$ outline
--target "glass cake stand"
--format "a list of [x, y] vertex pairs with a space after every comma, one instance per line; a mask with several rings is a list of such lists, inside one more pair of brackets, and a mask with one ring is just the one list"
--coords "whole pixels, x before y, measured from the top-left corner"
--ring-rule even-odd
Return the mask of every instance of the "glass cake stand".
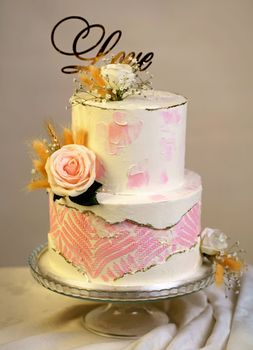
[[187, 281], [185, 280], [172, 285], [171, 283], [146, 287], [142, 286], [133, 288], [123, 287], [111, 287], [94, 285], [89, 282], [78, 283], [66, 281], [60, 273], [52, 275], [50, 266], [47, 262], [48, 248], [47, 243], [33, 250], [28, 260], [32, 274], [36, 281], [44, 287], [54, 292], [68, 296], [85, 300], [105, 302], [105, 304], [97, 307], [83, 316], [84, 325], [88, 330], [100, 335], [109, 337], [134, 338], [141, 336], [156, 327], [168, 323], [169, 319], [166, 313], [148, 302], [153, 301], [157, 301], [181, 296], [196, 292], [212, 284], [214, 279], [214, 270], [213, 266], [210, 262], [205, 261], [198, 276]]

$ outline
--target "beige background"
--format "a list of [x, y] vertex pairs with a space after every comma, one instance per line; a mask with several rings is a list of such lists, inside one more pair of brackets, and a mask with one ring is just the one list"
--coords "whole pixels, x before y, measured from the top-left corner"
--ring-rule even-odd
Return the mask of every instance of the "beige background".
[[[12, 265], [25, 264], [27, 256], [33, 248], [46, 240], [48, 227], [47, 196], [44, 192], [26, 193], [25, 185], [30, 179], [31, 163], [27, 145], [32, 138], [43, 135], [44, 119], [51, 118], [63, 126], [70, 122], [70, 110], [65, 109], [73, 89], [72, 76], [61, 74], [60, 69], [63, 65], [78, 63], [75, 59], [62, 56], [53, 49], [50, 42], [50, 33], [54, 24], [65, 16], [80, 15], [88, 19], [90, 23], [102, 23], [106, 28], [107, 35], [117, 29], [123, 30], [123, 36], [117, 47], [117, 51], [121, 49], [147, 52], [152, 50], [156, 53], [151, 70], [154, 75], [154, 87], [181, 93], [189, 98], [186, 163], [187, 167], [201, 174], [203, 181], [203, 226], [218, 227], [234, 239], [239, 239], [242, 246], [246, 248], [248, 261], [253, 262], [252, 202], [253, 194], [252, 136], [253, 126], [253, 112], [252, 108], [253, 94], [253, 0], [192, 0], [122, 1], [116, 0], [98, 1], [0, 0], [0, 55], [1, 83], [0, 87], [1, 131], [1, 232], [0, 261], [2, 265]], [[66, 46], [72, 42], [73, 31], [69, 30], [60, 35]]]

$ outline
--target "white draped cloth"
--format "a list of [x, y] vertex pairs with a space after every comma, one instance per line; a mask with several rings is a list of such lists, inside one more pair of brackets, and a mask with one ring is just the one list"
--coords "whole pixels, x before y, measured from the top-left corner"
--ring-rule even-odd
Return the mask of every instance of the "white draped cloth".
[[240, 294], [238, 298], [234, 297], [225, 298], [224, 289], [212, 286], [203, 291], [190, 295], [160, 302], [155, 304], [170, 314], [170, 320], [168, 324], [154, 329], [137, 340], [122, 340], [102, 337], [91, 333], [84, 328], [81, 322], [81, 315], [91, 310], [96, 304], [92, 302], [84, 301], [60, 295], [47, 290], [34, 281], [30, 274], [28, 268], [0, 268], [0, 350], [114, 350], [195, 350], [199, 349], [206, 350], [253, 350], [253, 267], [249, 267], [243, 278]]

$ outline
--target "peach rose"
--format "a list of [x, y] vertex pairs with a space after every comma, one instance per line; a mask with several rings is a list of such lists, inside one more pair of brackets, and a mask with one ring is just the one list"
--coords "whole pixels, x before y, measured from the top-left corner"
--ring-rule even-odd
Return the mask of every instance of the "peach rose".
[[69, 144], [71, 145], [66, 145], [53, 153], [48, 159], [45, 168], [48, 176], [48, 180], [53, 192], [58, 195], [63, 196], [77, 196], [85, 192], [93, 183], [95, 181], [96, 173], [95, 169], [96, 159], [95, 153], [84, 146], [75, 144]]

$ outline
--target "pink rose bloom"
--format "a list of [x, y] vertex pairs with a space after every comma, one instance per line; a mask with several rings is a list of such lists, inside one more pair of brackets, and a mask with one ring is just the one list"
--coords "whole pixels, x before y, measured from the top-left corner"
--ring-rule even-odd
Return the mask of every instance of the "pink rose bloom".
[[75, 144], [69, 144], [71, 145], [66, 145], [53, 153], [48, 159], [45, 168], [48, 176], [48, 180], [53, 192], [58, 195], [63, 196], [77, 196], [83, 193], [92, 185], [95, 180], [96, 174], [95, 165], [96, 167], [96, 157], [93, 151], [90, 150], [84, 146]]

